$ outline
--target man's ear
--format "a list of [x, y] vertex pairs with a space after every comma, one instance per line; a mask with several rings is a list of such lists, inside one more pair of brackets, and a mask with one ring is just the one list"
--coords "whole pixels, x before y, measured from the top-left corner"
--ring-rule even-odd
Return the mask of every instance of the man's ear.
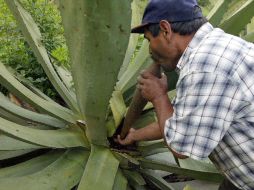
[[170, 41], [171, 35], [172, 37], [172, 32], [171, 25], [168, 21], [164, 20], [161, 20], [159, 24], [160, 24], [160, 29], [162, 33], [162, 35], [168, 40], [166, 41]]

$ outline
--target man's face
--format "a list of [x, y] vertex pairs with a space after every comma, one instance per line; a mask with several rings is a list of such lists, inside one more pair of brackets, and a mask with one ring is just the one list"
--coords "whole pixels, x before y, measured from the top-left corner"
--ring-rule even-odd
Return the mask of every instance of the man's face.
[[149, 50], [152, 58], [157, 64], [161, 65], [164, 70], [167, 71], [171, 71], [175, 70], [177, 63], [181, 56], [174, 44], [173, 42], [168, 42], [168, 40], [162, 35], [164, 35], [161, 31], [158, 36], [154, 37], [153, 36], [151, 32], [147, 30], [145, 30], [144, 36], [149, 42]]

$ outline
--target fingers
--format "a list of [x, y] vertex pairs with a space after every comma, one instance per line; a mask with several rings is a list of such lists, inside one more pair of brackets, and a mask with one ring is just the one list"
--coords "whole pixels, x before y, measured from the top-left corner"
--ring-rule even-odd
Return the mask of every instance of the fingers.
[[136, 87], [138, 87], [136, 88], [140, 90], [144, 90], [148, 87], [144, 84], [146, 83], [138, 83]]
[[122, 140], [119, 134], [117, 137], [117, 142], [120, 144], [126, 146], [124, 145], [129, 145], [129, 143], [125, 140], [127, 139], [124, 139]]
[[158, 78], [154, 76], [150, 73], [148, 71], [147, 73], [141, 74], [137, 79], [138, 83], [142, 85], [150, 81], [150, 80], [154, 80]]
[[124, 144], [124, 140], [121, 139], [120, 135], [117, 135], [117, 141], [118, 143], [123, 145]]
[[151, 86], [154, 81], [158, 80], [158, 78], [157, 77], [149, 78], [144, 78], [141, 76], [138, 77], [138, 81], [137, 88], [139, 89], [143, 89], [147, 87], [147, 86]]
[[140, 91], [141, 90], [144, 88], [144, 84], [147, 83], [147, 79], [145, 79], [141, 76], [138, 77], [138, 82], [137, 87]]
[[140, 76], [145, 79], [148, 79], [156, 77], [155, 76], [149, 72], [145, 70], [143, 70], [142, 72], [141, 70]]
[[116, 142], [124, 146], [133, 144], [134, 142], [134, 141], [131, 137], [131, 133], [132, 133], [136, 130], [132, 128], [129, 130], [129, 131], [128, 135], [123, 139], [121, 139], [120, 135], [117, 135], [117, 139], [115, 139], [115, 143]]
[[137, 130], [133, 128], [130, 128], [129, 132], [132, 133], [130, 132], [135, 132]]
[[140, 75], [137, 79], [137, 80], [139, 84], [143, 84], [145, 81], [145, 79], [141, 76]]

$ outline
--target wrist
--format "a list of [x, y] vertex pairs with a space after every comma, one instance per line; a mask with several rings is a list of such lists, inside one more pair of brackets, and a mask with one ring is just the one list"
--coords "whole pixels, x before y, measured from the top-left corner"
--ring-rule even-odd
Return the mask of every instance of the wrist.
[[155, 108], [158, 104], [159, 105], [164, 102], [167, 101], [169, 101], [167, 93], [163, 93], [165, 94], [162, 94], [156, 97], [152, 100], [152, 104], [154, 105]]
[[137, 141], [138, 141], [136, 133], [136, 131], [133, 131], [130, 136], [131, 141], [134, 143]]

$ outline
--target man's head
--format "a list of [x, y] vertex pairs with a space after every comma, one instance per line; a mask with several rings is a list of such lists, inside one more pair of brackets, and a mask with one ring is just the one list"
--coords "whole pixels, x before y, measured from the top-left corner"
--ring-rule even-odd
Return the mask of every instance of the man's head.
[[132, 33], [144, 33], [145, 37], [150, 41], [150, 52], [153, 59], [159, 64], [167, 70], [174, 70], [176, 65], [182, 54], [184, 50], [195, 33], [207, 20], [203, 17], [202, 12], [196, 1], [197, 0], [150, 0], [145, 10], [142, 21], [142, 24], [132, 29]]

